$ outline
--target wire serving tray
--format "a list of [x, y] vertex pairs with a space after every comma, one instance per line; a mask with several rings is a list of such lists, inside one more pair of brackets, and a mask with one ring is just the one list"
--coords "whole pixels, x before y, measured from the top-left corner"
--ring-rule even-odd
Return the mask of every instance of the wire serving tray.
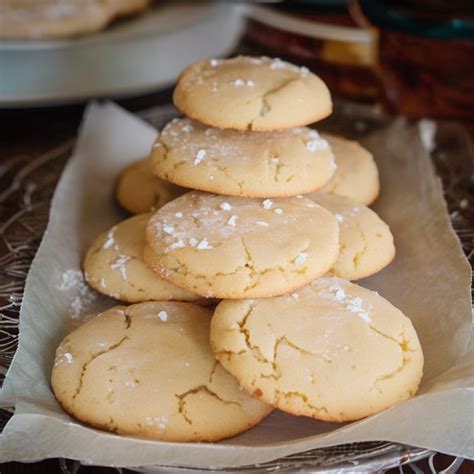
[[[27, 274], [46, 227], [48, 219], [50, 202], [57, 182], [74, 145], [74, 140], [69, 140], [34, 156], [17, 155], [9, 157], [0, 164], [0, 381], [2, 381], [15, 352], [18, 342], [19, 313]], [[457, 124], [442, 124], [436, 129], [433, 123], [425, 121], [421, 124], [422, 137], [427, 147], [432, 148], [432, 139], [436, 134], [436, 144], [431, 153], [433, 161], [444, 185], [445, 194], [452, 222], [471, 265], [474, 259], [474, 152], [470, 135]], [[219, 472], [376, 472], [403, 465], [428, 457], [432, 472], [436, 472], [433, 463], [435, 453], [425, 449], [381, 441], [349, 444], [313, 450], [289, 456], [266, 463], [223, 470]], [[329, 120], [323, 128], [357, 138], [386, 124], [389, 119], [374, 108], [345, 102], [336, 104], [335, 119]], [[170, 105], [146, 110], [140, 113], [141, 117], [160, 129], [177, 111]], [[153, 466], [135, 469], [145, 472], [197, 472], [190, 467]], [[59, 459], [62, 472], [77, 472], [78, 463]], [[0, 410], [0, 428], [4, 427], [12, 413], [6, 410]], [[442, 472], [456, 472], [460, 459], [455, 459], [450, 467]], [[415, 473], [420, 470], [413, 466]]]

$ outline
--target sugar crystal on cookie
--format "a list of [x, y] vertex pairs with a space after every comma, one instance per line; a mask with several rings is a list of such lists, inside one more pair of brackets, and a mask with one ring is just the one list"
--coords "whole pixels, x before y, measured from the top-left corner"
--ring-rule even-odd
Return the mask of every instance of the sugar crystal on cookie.
[[178, 249], [186, 247], [185, 246], [185, 242], [184, 244], [183, 240], [178, 240], [178, 241], [172, 244], [167, 248], [172, 249]]
[[107, 249], [113, 246], [114, 244], [114, 235], [116, 228], [116, 226], [114, 226], [108, 233], [106, 237], [106, 240], [103, 245], [103, 249]]
[[236, 215], [233, 215], [228, 219], [227, 224], [234, 227], [235, 227], [236, 223], [237, 217]]
[[127, 276], [126, 265], [125, 265], [131, 258], [130, 256], [124, 255], [119, 255], [119, 257], [110, 266], [112, 270], [118, 270], [120, 273], [123, 280], [127, 280]]
[[194, 161], [194, 165], [196, 166], [200, 164], [205, 157], [206, 155], [206, 150], [202, 149], [200, 149], [197, 153]]
[[295, 260], [295, 264], [296, 266], [300, 266], [304, 264], [305, 263], [308, 256], [308, 253], [306, 252], [299, 252]]
[[200, 241], [196, 248], [199, 250], [208, 250], [214, 248], [208, 243], [207, 239], [204, 239]]

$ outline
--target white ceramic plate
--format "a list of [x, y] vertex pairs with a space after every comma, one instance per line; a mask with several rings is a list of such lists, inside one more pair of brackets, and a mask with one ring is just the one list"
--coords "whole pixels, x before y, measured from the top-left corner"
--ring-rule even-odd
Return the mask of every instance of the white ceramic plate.
[[210, 2], [176, 3], [156, 8], [148, 14], [124, 21], [98, 34], [77, 39], [48, 41], [0, 41], [0, 108], [11, 108], [45, 106], [77, 102], [99, 97], [123, 97], [153, 91], [172, 83], [185, 66], [197, 60], [229, 53], [235, 45], [240, 35], [242, 23], [242, 9], [231, 4]]

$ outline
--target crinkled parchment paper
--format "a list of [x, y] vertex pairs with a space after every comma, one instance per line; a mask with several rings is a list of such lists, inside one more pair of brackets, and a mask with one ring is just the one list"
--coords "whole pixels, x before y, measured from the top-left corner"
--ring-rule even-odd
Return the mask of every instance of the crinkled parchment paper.
[[425, 374], [419, 395], [373, 417], [345, 425], [330, 424], [300, 417], [293, 417], [276, 411], [252, 430], [218, 444], [196, 444], [156, 442], [102, 432], [83, 425], [67, 416], [55, 400], [50, 387], [49, 378], [56, 346], [83, 314], [112, 305], [112, 300], [94, 296], [81, 281], [79, 271], [81, 259], [88, 245], [97, 234], [123, 218], [112, 198], [115, 176], [124, 165], [148, 153], [156, 134], [154, 129], [112, 104], [90, 106], [87, 110], [76, 149], [63, 174], [53, 200], [50, 220], [45, 236], [29, 273], [21, 312], [19, 348], [5, 382], [0, 401], [2, 406], [16, 406], [16, 411], [0, 438], [0, 459], [30, 461], [50, 457], [65, 457], [103, 465], [128, 466], [162, 465], [225, 466], [255, 464], [313, 448], [359, 441], [383, 440], [403, 443], [467, 457], [474, 456], [472, 415], [474, 411], [473, 372], [474, 346], [469, 344], [472, 319], [470, 293], [471, 271], [449, 222], [440, 182], [435, 176], [429, 157], [421, 145], [416, 129], [400, 121], [372, 135], [365, 143], [376, 155], [381, 174], [382, 192], [374, 207], [391, 226], [396, 239], [397, 257], [388, 268], [361, 284], [377, 290], [411, 317], [420, 337], [426, 360]]

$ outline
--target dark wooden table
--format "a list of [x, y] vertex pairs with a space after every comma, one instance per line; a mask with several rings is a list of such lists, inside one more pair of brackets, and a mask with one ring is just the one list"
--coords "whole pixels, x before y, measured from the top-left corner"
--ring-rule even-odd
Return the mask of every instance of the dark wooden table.
[[[0, 110], [0, 165], [6, 157], [16, 154], [28, 154], [40, 152], [75, 136], [84, 110], [84, 105], [69, 106], [43, 109]], [[63, 472], [57, 460], [48, 460], [32, 464], [8, 463], [0, 465], [0, 474], [42, 473], [53, 474]], [[136, 111], [167, 103], [171, 100], [171, 88], [155, 94], [136, 98], [116, 101], [122, 106], [132, 111]], [[434, 461], [436, 472], [440, 472], [453, 462], [453, 458], [445, 455], [437, 455]], [[79, 473], [99, 473], [103, 474], [117, 472], [115, 469], [102, 467], [82, 467]], [[465, 461], [459, 468], [457, 472], [463, 474], [474, 474], [474, 461]], [[432, 472], [428, 463], [425, 459], [415, 464], [423, 472]], [[398, 473], [399, 469], [390, 469], [390, 473]], [[409, 467], [405, 472], [413, 472]], [[123, 472], [133, 472], [124, 469]], [[2, 218], [0, 214], [0, 223]]]

